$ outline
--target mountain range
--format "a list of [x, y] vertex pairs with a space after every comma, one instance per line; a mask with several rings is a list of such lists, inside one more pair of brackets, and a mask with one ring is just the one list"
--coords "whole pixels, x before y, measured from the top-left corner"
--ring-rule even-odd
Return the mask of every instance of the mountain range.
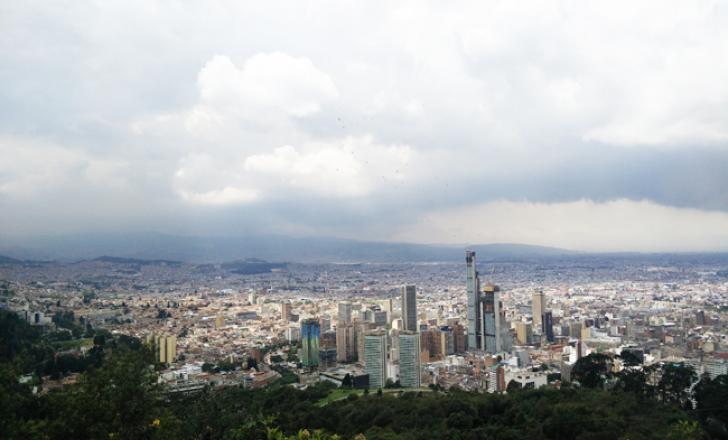
[[316, 262], [442, 262], [463, 260], [465, 248], [476, 251], [480, 261], [541, 258], [579, 255], [575, 251], [549, 247], [520, 244], [485, 244], [466, 246], [427, 245], [421, 244], [377, 242], [321, 237], [298, 238], [276, 235], [241, 237], [215, 237], [183, 236], [152, 233], [134, 234], [107, 234], [71, 235], [52, 237], [37, 237], [21, 240], [0, 239], [0, 255], [5, 255], [6, 263], [16, 260], [44, 260], [73, 261], [111, 255], [120, 258], [178, 261], [201, 263], [216, 263], [254, 258], [270, 261], [283, 261], [309, 263]]

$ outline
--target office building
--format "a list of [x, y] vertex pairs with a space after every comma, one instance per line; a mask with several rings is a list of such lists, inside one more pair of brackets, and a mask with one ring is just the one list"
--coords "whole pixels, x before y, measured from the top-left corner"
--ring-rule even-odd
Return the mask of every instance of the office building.
[[386, 371], [387, 337], [384, 332], [365, 334], [364, 339], [365, 371], [369, 376], [369, 386], [375, 389], [384, 387], [387, 377]]
[[443, 356], [441, 331], [437, 328], [422, 330], [420, 340], [421, 352], [427, 352], [427, 359], [430, 361], [440, 360]]
[[454, 346], [454, 353], [459, 354], [466, 352], [467, 342], [467, 335], [466, 328], [460, 324], [456, 324], [452, 326]]
[[455, 335], [452, 327], [448, 326], [444, 326], [440, 328], [441, 344], [440, 343], [441, 353], [443, 357], [455, 354]]
[[466, 251], [466, 284], [467, 306], [467, 350], [479, 350], [482, 346], [482, 335], [480, 311], [480, 283], [476, 266], [476, 255], [474, 251]]
[[402, 317], [404, 330], [417, 332], [417, 310], [416, 287], [413, 285], [401, 286], [401, 297]]
[[174, 362], [176, 359], [176, 355], [177, 351], [176, 346], [176, 336], [173, 335], [169, 336], [158, 336], [156, 339], [156, 349], [158, 353], [158, 359], [159, 363], [168, 364]]
[[544, 335], [548, 343], [553, 343], [555, 340], [554, 336], [553, 323], [553, 316], [551, 311], [547, 309], [544, 313], [542, 317], [542, 335]]
[[505, 312], [500, 297], [500, 288], [496, 285], [489, 284], [484, 287], [480, 314], [482, 318], [481, 328], [485, 331], [483, 336], [481, 350], [494, 354], [510, 350], [511, 344], [509, 329], [505, 317]]
[[257, 296], [256, 292], [252, 291], [254, 292], [250, 292], [248, 296], [248, 301], [250, 305], [255, 305], [257, 301]]
[[532, 316], [533, 328], [538, 330], [542, 328], [542, 317], [545, 312], [545, 297], [543, 291], [540, 290], [533, 293], [532, 300]]
[[393, 300], [392, 298], [388, 298], [380, 302], [381, 310], [385, 312], [387, 317], [387, 324], [390, 324], [393, 318]]
[[532, 333], [532, 326], [530, 323], [520, 322], [516, 322], [516, 333], [517, 341], [519, 345], [527, 345], [531, 343], [533, 338]]
[[373, 314], [373, 323], [378, 327], [385, 327], [387, 324], [387, 316], [388, 316], [387, 312], [383, 311], [374, 311]]
[[302, 348], [300, 357], [302, 365], [307, 368], [314, 368], [319, 366], [320, 326], [318, 319], [306, 319], [301, 322], [300, 332]]
[[290, 326], [285, 329], [285, 336], [289, 343], [296, 343], [299, 341], [300, 337], [300, 328], [293, 325]]
[[420, 335], [413, 332], [402, 332], [399, 336], [399, 363], [400, 367], [399, 371], [400, 383], [402, 387], [409, 388], [416, 388], [420, 387], [421, 381], [420, 358]]
[[357, 329], [353, 324], [343, 324], [336, 327], [336, 342], [337, 360], [338, 362], [347, 363], [355, 362], [358, 360]]
[[292, 320], [291, 319], [292, 311], [292, 306], [290, 302], [288, 301], [284, 301], [286, 302], [282, 302], [280, 306], [280, 310], [281, 320], [288, 321]]
[[338, 323], [348, 323], [352, 321], [352, 303], [348, 301], [343, 301], [338, 304]]

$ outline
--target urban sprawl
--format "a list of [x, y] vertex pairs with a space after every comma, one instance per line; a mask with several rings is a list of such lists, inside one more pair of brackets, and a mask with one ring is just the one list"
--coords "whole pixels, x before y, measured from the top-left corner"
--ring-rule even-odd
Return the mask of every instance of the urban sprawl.
[[[135, 336], [153, 348], [160, 364], [159, 379], [169, 393], [194, 393], [210, 385], [261, 388], [281, 379], [301, 389], [320, 381], [329, 381], [341, 386], [364, 389], [458, 387], [468, 391], [503, 392], [515, 384], [520, 388], [557, 387], [570, 380], [571, 367], [581, 358], [595, 352], [620, 355], [629, 350], [646, 365], [680, 361], [711, 377], [728, 373], [727, 307], [728, 275], [722, 262], [703, 261], [672, 263], [670, 259], [606, 258], [520, 262], [478, 263], [476, 253], [467, 250], [464, 263], [283, 264], [254, 260], [225, 264], [194, 264], [166, 261], [131, 260], [107, 257], [73, 263], [0, 264], [0, 285], [5, 293], [0, 306], [13, 310], [31, 324], [68, 335], [69, 340], [81, 340], [58, 355], [80, 357], [95, 344], [95, 337], [105, 332]], [[74, 382], [77, 374], [44, 378], [36, 393]], [[621, 370], [620, 357], [614, 355], [612, 369]]]

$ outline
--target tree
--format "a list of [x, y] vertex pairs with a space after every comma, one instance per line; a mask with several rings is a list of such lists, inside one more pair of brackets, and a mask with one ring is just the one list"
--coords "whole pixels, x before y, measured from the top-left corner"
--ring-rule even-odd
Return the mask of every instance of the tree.
[[690, 422], [685, 420], [682, 420], [675, 424], [668, 433], [667, 440], [699, 440], [704, 438], [703, 431], [698, 423], [694, 421]]
[[[694, 397], [696, 401], [696, 406], [697, 414], [702, 422], [706, 424], [706, 429], [715, 437], [728, 438], [728, 401], [728, 375], [721, 375], [712, 380], [706, 375], [704, 375], [694, 389]], [[716, 435], [718, 433], [724, 436]]]
[[589, 388], [602, 388], [605, 383], [612, 375], [610, 370], [611, 364], [611, 358], [605, 354], [593, 353], [578, 360], [572, 370], [572, 378], [577, 381], [581, 386]]
[[521, 390], [522, 389], [522, 385], [518, 382], [514, 380], [512, 380], [507, 384], [506, 391], [506, 392], [510, 394]]
[[660, 398], [664, 402], [673, 402], [681, 404], [685, 404], [689, 396], [689, 388], [696, 378], [696, 375], [692, 367], [686, 365], [681, 363], [667, 363], [662, 366], [661, 376], [657, 386]]
[[617, 357], [621, 358], [623, 363], [625, 367], [632, 367], [640, 365], [642, 363], [640, 359], [634, 352], [627, 350], [622, 350], [621, 354]]

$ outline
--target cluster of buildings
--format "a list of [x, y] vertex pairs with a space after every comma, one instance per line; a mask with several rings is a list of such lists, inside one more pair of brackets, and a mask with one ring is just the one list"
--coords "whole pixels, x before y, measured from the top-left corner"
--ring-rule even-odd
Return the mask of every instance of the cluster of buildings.
[[[242, 275], [226, 270], [224, 265], [199, 265], [152, 263], [139, 266], [107, 261], [36, 267], [0, 267], [4, 291], [14, 292], [0, 306], [14, 309], [31, 324], [66, 332], [54, 317], [71, 315], [75, 325], [137, 336], [153, 346], [159, 362], [167, 367], [162, 379], [181, 390], [193, 389], [202, 381], [260, 387], [280, 377], [283, 369], [296, 374], [301, 385], [323, 380], [364, 388], [441, 386], [493, 392], [505, 391], [511, 382], [523, 387], [538, 387], [569, 379], [574, 362], [595, 350], [617, 354], [626, 349], [639, 353], [644, 362], [681, 361], [695, 366], [696, 370], [715, 376], [727, 372], [728, 364], [728, 273], [722, 262], [675, 262], [659, 260], [589, 260], [498, 263], [487, 277], [478, 272], [475, 252], [466, 251], [464, 264], [350, 264], [290, 265], [284, 270]], [[500, 285], [491, 282], [497, 275]]]

